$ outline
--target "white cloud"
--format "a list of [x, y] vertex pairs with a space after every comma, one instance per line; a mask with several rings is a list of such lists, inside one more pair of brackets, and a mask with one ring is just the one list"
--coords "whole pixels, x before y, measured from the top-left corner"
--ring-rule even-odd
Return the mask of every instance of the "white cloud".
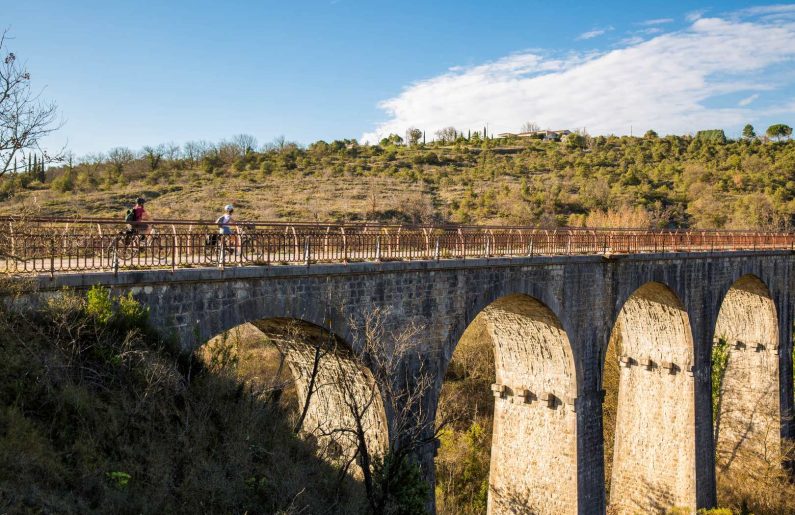
[[645, 41], [643, 37], [637, 36], [633, 36], [631, 37], [625, 38], [620, 41], [619, 44], [627, 46], [634, 45], [636, 45]]
[[741, 9], [735, 13], [739, 16], [759, 16], [781, 14], [786, 14], [795, 13], [795, 4], [780, 4], [776, 5], [758, 6]]
[[671, 18], [657, 18], [659, 19], [654, 19], [644, 21], [639, 24], [648, 26], [653, 25], [658, 25], [672, 23], [674, 20]]
[[593, 30], [585, 32], [579, 35], [575, 40], [586, 40], [595, 38], [615, 29], [612, 26], [604, 28], [594, 28]]
[[586, 127], [591, 133], [628, 133], [631, 125], [637, 130], [652, 128], [662, 133], [686, 133], [706, 127], [732, 127], [754, 117], [747, 107], [755, 98], [747, 97], [747, 104], [721, 106], [719, 96], [775, 89], [773, 85], [792, 88], [792, 77], [783, 76], [795, 60], [795, 22], [778, 20], [770, 22], [723, 18], [698, 18], [685, 29], [660, 35], [648, 40], [627, 42], [620, 48], [595, 54], [571, 54], [564, 58], [553, 58], [541, 51], [527, 51], [473, 67], [452, 69], [441, 75], [409, 85], [402, 93], [379, 104], [389, 117], [361, 139], [375, 142], [388, 133], [402, 134], [408, 127], [415, 126], [425, 130], [429, 136], [442, 127], [453, 125], [460, 129], [478, 128], [488, 123], [494, 133], [518, 130], [523, 122], [531, 120], [546, 128]]
[[742, 99], [738, 102], [738, 106], [743, 107], [750, 105], [752, 103], [759, 98], [760, 94], [753, 94], [743, 99]]

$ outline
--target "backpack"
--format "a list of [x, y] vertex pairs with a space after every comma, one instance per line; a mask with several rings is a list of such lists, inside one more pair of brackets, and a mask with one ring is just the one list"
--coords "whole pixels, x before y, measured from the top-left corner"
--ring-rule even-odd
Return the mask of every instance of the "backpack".
[[135, 212], [132, 208], [127, 210], [125, 218], [125, 222], [130, 223], [136, 222], [136, 217]]

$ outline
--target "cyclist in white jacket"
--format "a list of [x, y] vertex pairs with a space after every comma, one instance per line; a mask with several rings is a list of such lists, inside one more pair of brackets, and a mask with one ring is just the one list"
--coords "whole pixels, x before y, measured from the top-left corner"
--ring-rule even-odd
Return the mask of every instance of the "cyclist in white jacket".
[[215, 221], [219, 228], [219, 234], [225, 237], [226, 241], [230, 241], [234, 243], [235, 252], [239, 254], [240, 242], [239, 228], [233, 218], [234, 206], [228, 203], [223, 210], [226, 212]]

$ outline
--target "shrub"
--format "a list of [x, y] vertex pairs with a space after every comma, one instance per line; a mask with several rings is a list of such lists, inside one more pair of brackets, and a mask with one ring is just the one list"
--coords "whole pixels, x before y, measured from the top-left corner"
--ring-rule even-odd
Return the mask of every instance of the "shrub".
[[121, 296], [118, 300], [118, 315], [122, 323], [128, 328], [145, 328], [149, 317], [149, 309], [134, 299], [130, 291], [127, 296]]
[[[382, 491], [378, 494], [383, 497], [386, 508], [385, 513], [393, 515], [412, 515], [426, 513], [425, 506], [428, 494], [428, 485], [422, 478], [419, 466], [405, 457], [396, 465], [392, 461], [397, 458], [389, 452], [384, 458], [374, 458], [374, 474], [375, 484], [382, 488], [387, 487], [388, 491]], [[391, 473], [391, 477], [387, 477], [387, 473]]]
[[115, 316], [113, 302], [110, 296], [110, 290], [99, 285], [95, 285], [88, 291], [86, 301], [86, 313], [94, 318], [102, 324], [108, 324]]

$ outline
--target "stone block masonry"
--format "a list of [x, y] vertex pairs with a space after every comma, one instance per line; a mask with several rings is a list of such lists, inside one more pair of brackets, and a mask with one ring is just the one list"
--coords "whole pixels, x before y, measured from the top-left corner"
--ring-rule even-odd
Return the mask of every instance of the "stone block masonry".
[[[396, 331], [410, 323], [423, 325], [423, 342], [404, 365], [410, 371], [424, 364], [433, 368], [437, 386], [427, 393], [425, 417], [433, 417], [446, 368], [465, 329], [483, 322], [495, 347], [495, 421], [489, 507], [491, 513], [555, 513], [604, 514], [608, 501], [623, 512], [662, 510], [670, 506], [709, 507], [715, 503], [715, 433], [712, 421], [710, 360], [713, 338], [721, 335], [745, 343], [745, 349], [732, 349], [726, 383], [751, 380], [753, 388], [739, 389], [734, 403], [740, 411], [763, 398], [761, 420], [773, 427], [773, 440], [793, 436], [792, 334], [795, 255], [787, 251], [759, 251], [455, 260], [211, 269], [58, 275], [38, 278], [33, 298], [66, 286], [80, 290], [102, 283], [118, 294], [130, 292], [151, 310], [151, 319], [162, 331], [173, 334], [189, 352], [213, 336], [248, 321], [267, 328], [267, 320], [291, 319], [329, 329], [342, 342], [352, 342], [349, 321], [374, 306], [388, 309], [387, 328]], [[610, 334], [618, 324], [622, 330], [619, 405], [611, 500], [606, 499], [602, 432], [603, 366]], [[429, 482], [434, 482], [432, 434], [418, 456]], [[387, 435], [393, 430], [393, 414], [386, 411], [368, 424]], [[734, 441], [733, 429], [717, 432], [718, 450]], [[313, 413], [322, 420], [333, 416], [333, 411]], [[295, 367], [301, 368], [301, 354], [296, 352]], [[747, 451], [754, 456], [755, 443]]]

